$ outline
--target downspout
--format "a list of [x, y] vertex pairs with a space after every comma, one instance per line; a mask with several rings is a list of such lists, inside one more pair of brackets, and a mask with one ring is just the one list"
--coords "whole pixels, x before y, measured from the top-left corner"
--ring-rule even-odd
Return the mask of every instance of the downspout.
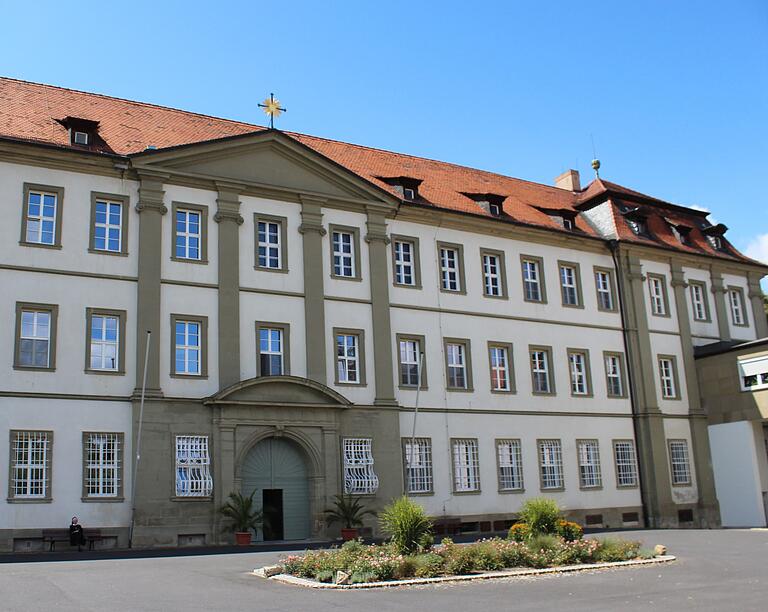
[[636, 467], [640, 484], [639, 489], [645, 524], [647, 528], [650, 514], [644, 487], [644, 476], [642, 472], [642, 463], [639, 459], [637, 442], [638, 438], [638, 429], [636, 403], [636, 395], [634, 379], [633, 359], [630, 349], [624, 301], [624, 283], [619, 254], [619, 240], [612, 239], [607, 242], [613, 260], [617, 283], [617, 292], [622, 331], [622, 336], [627, 365], [627, 378], [629, 389], [629, 396], [632, 413], [632, 422], [635, 441]]

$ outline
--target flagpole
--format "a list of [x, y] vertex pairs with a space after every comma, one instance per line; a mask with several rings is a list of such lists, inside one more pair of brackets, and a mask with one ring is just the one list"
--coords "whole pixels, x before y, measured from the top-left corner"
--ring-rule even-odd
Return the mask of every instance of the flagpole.
[[143, 419], [145, 398], [147, 374], [151, 337], [151, 331], [147, 330], [147, 335], [141, 393], [140, 400], [140, 406], [134, 463], [132, 473], [131, 498], [131, 516], [128, 546], [132, 549], [136, 504], [136, 486], [138, 469], [140, 460]]

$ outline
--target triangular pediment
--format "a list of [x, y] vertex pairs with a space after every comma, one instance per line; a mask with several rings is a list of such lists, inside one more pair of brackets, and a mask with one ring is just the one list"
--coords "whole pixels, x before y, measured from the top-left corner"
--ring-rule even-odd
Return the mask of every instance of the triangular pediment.
[[309, 379], [291, 376], [273, 376], [271, 377], [258, 377], [239, 382], [225, 389], [204, 401], [208, 404], [282, 405], [330, 406], [341, 407], [350, 405], [349, 401], [339, 393], [320, 383]]
[[133, 157], [133, 166], [139, 169], [156, 171], [195, 179], [233, 183], [255, 187], [350, 201], [374, 201], [392, 206], [396, 205], [394, 198], [385, 191], [289, 136], [273, 130], [264, 130], [258, 132], [219, 140], [191, 144], [167, 149], [144, 152]]

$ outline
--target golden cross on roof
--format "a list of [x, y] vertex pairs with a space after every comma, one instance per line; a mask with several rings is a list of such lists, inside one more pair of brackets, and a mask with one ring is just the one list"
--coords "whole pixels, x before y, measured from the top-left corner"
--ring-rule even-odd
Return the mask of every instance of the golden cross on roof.
[[279, 100], [275, 98], [273, 93], [270, 93], [269, 98], [266, 98], [262, 103], [258, 104], [258, 107], [263, 108], [265, 113], [270, 117], [270, 129], [274, 129], [274, 118], [287, 111], [287, 109], [281, 107]]

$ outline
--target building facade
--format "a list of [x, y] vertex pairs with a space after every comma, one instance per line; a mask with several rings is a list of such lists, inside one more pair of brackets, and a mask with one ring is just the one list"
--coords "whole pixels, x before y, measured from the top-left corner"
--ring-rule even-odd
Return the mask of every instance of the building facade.
[[555, 498], [572, 517], [591, 526], [718, 526], [719, 514], [707, 429], [694, 360], [695, 345], [768, 337], [759, 283], [767, 268], [737, 252], [701, 212], [664, 202], [598, 179], [583, 190], [573, 170], [546, 186], [453, 165], [122, 100], [0, 78], [0, 201], [5, 212], [0, 250], [0, 341], [0, 427], [8, 432], [8, 448], [0, 454], [0, 474], [7, 474], [8, 497], [0, 512], [0, 549], [28, 550], [41, 544], [41, 529], [66, 526], [71, 515], [111, 536], [113, 544], [143, 546], [222, 543], [231, 538], [216, 510], [233, 491], [252, 494], [271, 520], [259, 539], [305, 539], [335, 534], [322, 513], [337, 493], [360, 495], [374, 510], [405, 492], [439, 521], [457, 522], [468, 532], [508, 527], [524, 498], [542, 494]]

